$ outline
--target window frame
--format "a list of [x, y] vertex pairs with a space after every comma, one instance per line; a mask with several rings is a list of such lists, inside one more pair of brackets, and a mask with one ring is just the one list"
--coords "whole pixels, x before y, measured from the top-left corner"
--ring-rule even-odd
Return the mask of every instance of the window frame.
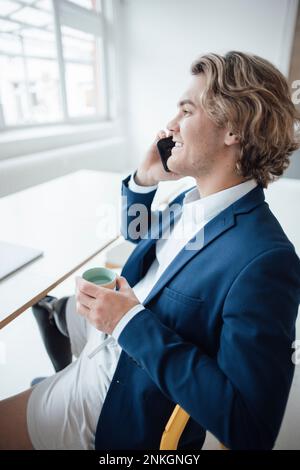
[[[112, 0], [96, 0], [100, 11], [96, 13], [92, 10], [88, 10], [81, 6], [66, 0], [51, 0], [53, 9], [53, 13], [54, 31], [57, 55], [55, 59], [51, 58], [58, 66], [60, 82], [60, 101], [62, 112], [62, 119], [56, 121], [41, 123], [32, 123], [12, 125], [6, 125], [0, 96], [0, 144], [6, 134], [22, 132], [28, 130], [31, 135], [33, 129], [44, 129], [47, 136], [49, 128], [56, 128], [76, 125], [77, 130], [80, 126], [82, 131], [90, 125], [100, 124], [106, 124], [113, 119], [113, 113], [110, 104], [111, 97], [109, 91], [109, 63], [108, 50], [113, 37], [109, 37], [107, 25], [107, 21], [112, 12]], [[100, 72], [103, 85], [101, 91], [101, 97], [104, 102], [104, 110], [103, 114], [88, 116], [71, 117], [68, 112], [66, 88], [65, 63], [76, 63], [76, 60], [68, 61], [63, 58], [62, 37], [61, 26], [66, 26], [98, 36], [98, 46], [101, 50], [102, 59]], [[50, 60], [46, 57], [25, 55], [26, 58], [31, 58], [39, 60]], [[14, 57], [24, 57], [22, 54], [10, 54]], [[22, 0], [16, 0], [21, 6]], [[5, 18], [0, 15], [0, 20]], [[32, 7], [38, 9], [34, 4]], [[22, 23], [15, 20], [15, 22]]]

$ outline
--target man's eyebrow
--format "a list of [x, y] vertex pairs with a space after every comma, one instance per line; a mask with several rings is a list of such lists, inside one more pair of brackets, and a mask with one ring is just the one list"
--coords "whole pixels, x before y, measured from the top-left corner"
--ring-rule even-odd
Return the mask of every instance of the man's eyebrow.
[[196, 107], [195, 103], [192, 101], [188, 99], [184, 99], [184, 100], [179, 101], [177, 105], [179, 107], [181, 107], [187, 104], [189, 104], [195, 107]]

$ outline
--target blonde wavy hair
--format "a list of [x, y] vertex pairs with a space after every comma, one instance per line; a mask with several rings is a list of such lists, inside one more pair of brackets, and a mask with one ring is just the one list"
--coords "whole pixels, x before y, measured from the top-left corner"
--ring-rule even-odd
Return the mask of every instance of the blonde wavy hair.
[[192, 64], [190, 72], [194, 75], [202, 73], [206, 76], [206, 85], [200, 100], [203, 108], [214, 123], [221, 127], [227, 126], [233, 134], [238, 135], [240, 146], [240, 152], [237, 162], [237, 172], [248, 179], [253, 178], [264, 187], [281, 175], [288, 166], [291, 153], [300, 147], [298, 131], [300, 123], [300, 118], [291, 99], [290, 92], [286, 79], [278, 69], [265, 59], [257, 56], [235, 51], [229, 51], [226, 55], [210, 54], [203, 55]]

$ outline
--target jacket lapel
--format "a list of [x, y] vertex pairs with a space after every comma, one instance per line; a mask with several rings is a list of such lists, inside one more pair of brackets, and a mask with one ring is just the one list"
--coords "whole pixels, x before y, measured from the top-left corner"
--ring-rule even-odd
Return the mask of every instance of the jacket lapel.
[[[226, 209], [208, 223], [202, 230], [202, 238], [203, 242], [199, 248], [198, 243], [197, 244], [197, 248], [187, 250], [185, 246], [171, 263], [163, 274], [159, 279], [143, 303], [145, 305], [151, 301], [157, 294], [172, 278], [179, 271], [195, 256], [218, 237], [231, 228], [236, 224], [236, 215], [248, 212], [264, 202], [264, 193], [262, 187], [258, 186]], [[196, 238], [201, 240], [201, 235], [199, 231], [191, 241], [192, 243]]]
[[[228, 211], [228, 214], [220, 217], [218, 216], [210, 221], [200, 232], [198, 232], [194, 238], [190, 240], [191, 249], [183, 248], [174, 259], [155, 285], [143, 303], [145, 304], [151, 301], [154, 296], [171, 280], [174, 275], [184, 267], [187, 263], [210, 243], [224, 232], [232, 227], [235, 223], [234, 215], [232, 211]], [[192, 248], [193, 243], [197, 240], [203, 239], [199, 247], [199, 241], [195, 245], [195, 249]]]
[[[247, 213], [264, 202], [264, 193], [261, 186], [258, 186], [230, 206], [213, 219], [200, 231], [196, 235], [189, 243], [193, 243], [196, 240], [203, 240], [200, 246], [195, 245], [196, 249], [189, 249], [183, 248], [171, 263], [153, 288], [143, 303], [145, 305], [152, 300], [157, 293], [169, 282], [176, 273], [180, 270], [195, 256], [213, 241], [223, 233], [235, 225], [235, 216], [238, 214]], [[158, 238], [159, 233], [166, 228], [167, 220], [163, 225], [161, 220], [153, 234], [148, 232], [147, 239], [141, 241], [128, 260], [123, 269], [122, 274], [128, 281], [132, 287], [141, 279], [144, 257], [156, 242]], [[174, 220], [177, 220], [181, 212], [179, 209], [174, 216]]]

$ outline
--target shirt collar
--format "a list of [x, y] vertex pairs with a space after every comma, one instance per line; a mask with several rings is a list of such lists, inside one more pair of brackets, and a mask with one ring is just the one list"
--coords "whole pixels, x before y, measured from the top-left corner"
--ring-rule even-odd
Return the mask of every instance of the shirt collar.
[[237, 185], [201, 198], [197, 187], [195, 187], [186, 193], [183, 202], [183, 211], [186, 215], [188, 214], [197, 224], [202, 220], [208, 221], [215, 217], [221, 212], [256, 187], [257, 183], [253, 178]]

